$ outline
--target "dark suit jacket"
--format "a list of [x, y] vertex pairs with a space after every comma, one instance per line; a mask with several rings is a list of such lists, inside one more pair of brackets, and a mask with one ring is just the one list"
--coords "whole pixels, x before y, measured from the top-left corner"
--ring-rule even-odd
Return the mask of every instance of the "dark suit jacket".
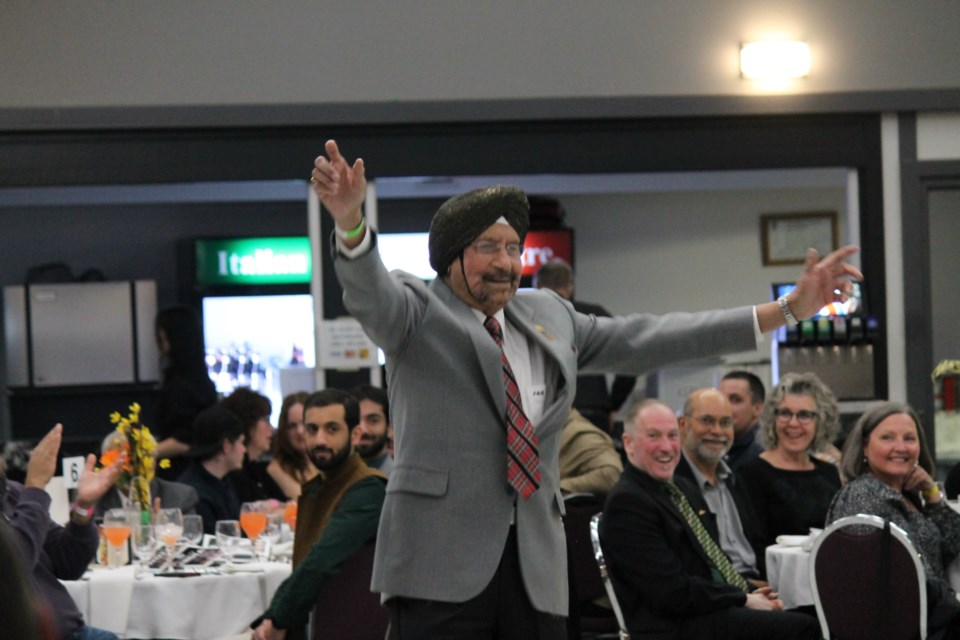
[[[151, 499], [160, 498], [162, 508], [180, 508], [183, 514], [195, 514], [198, 500], [197, 492], [192, 486], [182, 483], [163, 480], [155, 477], [150, 483]], [[123, 507], [118, 489], [114, 485], [100, 500], [95, 507], [95, 517], [102, 518], [105, 512], [110, 509]]]
[[[740, 517], [741, 524], [748, 542], [756, 556], [756, 565], [761, 578], [765, 580], [765, 562], [766, 534], [761, 520], [757, 516], [752, 504], [747, 494], [744, 481], [731, 476], [730, 480], [727, 484]], [[693, 471], [685, 457], [681, 456], [680, 462], [674, 472], [675, 477], [683, 477], [690, 481], [690, 488], [696, 490], [698, 495], [702, 495], [697, 486]], [[711, 534], [719, 540], [718, 530], [716, 522], [716, 514], [710, 512]]]
[[[746, 594], [733, 586], [712, 580], [710, 562], [689, 525], [674, 505], [661, 483], [630, 464], [607, 498], [600, 527], [601, 544], [628, 630], [651, 640], [676, 639], [679, 620], [745, 605]], [[695, 511], [704, 515], [710, 514], [699, 492], [683, 477], [674, 479], [688, 497]]]

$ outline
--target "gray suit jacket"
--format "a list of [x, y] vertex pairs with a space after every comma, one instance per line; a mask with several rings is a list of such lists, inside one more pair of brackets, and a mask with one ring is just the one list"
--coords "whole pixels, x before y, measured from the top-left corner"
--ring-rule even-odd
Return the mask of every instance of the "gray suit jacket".
[[[429, 285], [405, 273], [388, 274], [375, 248], [352, 261], [338, 256], [334, 263], [347, 307], [385, 354], [396, 454], [379, 528], [372, 586], [385, 597], [399, 596], [461, 603], [480, 593], [493, 577], [501, 557], [510, 525], [516, 494], [506, 483], [505, 400], [499, 349], [468, 306], [439, 278]], [[639, 374], [675, 361], [756, 348], [751, 307], [719, 312], [598, 318], [581, 314], [551, 291], [520, 292], [505, 308], [506, 319], [546, 353], [549, 385], [542, 417], [536, 427], [541, 458], [542, 486], [529, 500], [516, 499], [516, 523], [521, 567], [527, 592], [536, 610], [559, 615], [567, 614], [566, 550], [562, 524], [563, 502], [559, 488], [558, 454], [561, 430], [575, 394], [577, 371]]]

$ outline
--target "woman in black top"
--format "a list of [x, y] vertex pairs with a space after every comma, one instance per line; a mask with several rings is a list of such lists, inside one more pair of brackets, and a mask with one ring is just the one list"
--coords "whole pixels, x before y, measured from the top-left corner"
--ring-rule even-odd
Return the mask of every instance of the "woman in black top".
[[158, 314], [155, 321], [155, 329], [160, 352], [165, 365], [155, 427], [158, 459], [168, 458], [172, 462], [168, 469], [158, 468], [158, 475], [164, 479], [175, 480], [187, 465], [188, 461], [185, 457], [192, 443], [193, 421], [200, 412], [216, 403], [218, 395], [206, 369], [203, 336], [199, 319], [192, 308], [185, 306], [177, 306], [165, 309]]
[[768, 448], [759, 457], [741, 467], [738, 472], [759, 517], [764, 523], [768, 544], [773, 544], [778, 534], [807, 535], [810, 528], [823, 528], [829, 504], [842, 485], [837, 467], [816, 458], [814, 454], [830, 445], [837, 431], [839, 413], [835, 397], [815, 374], [785, 374], [766, 401], [760, 421], [762, 438]]

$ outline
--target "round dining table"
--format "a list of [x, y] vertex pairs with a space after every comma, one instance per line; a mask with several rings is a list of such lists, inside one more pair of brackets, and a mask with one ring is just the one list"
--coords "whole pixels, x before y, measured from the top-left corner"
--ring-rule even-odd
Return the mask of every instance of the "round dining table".
[[62, 581], [89, 625], [109, 630], [125, 638], [160, 638], [180, 640], [214, 640], [242, 634], [254, 619], [264, 612], [278, 587], [291, 571], [290, 563], [259, 562], [224, 568], [221, 572], [202, 573], [185, 576], [162, 576], [149, 573], [135, 576], [135, 566], [129, 565], [116, 568], [94, 567], [79, 581]]

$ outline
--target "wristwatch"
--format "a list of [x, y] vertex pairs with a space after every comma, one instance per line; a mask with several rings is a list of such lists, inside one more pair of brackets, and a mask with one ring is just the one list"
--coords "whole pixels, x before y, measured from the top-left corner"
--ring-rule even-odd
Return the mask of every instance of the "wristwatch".
[[777, 301], [780, 311], [790, 327], [797, 325], [799, 321], [790, 309], [787, 299], [787, 295], [780, 296]]

